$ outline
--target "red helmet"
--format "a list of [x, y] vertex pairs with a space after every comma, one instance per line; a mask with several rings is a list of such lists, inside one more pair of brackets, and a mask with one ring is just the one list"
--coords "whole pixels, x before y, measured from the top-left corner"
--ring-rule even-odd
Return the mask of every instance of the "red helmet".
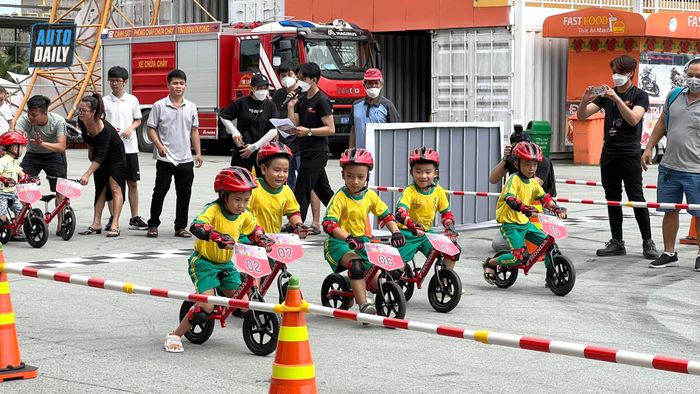
[[345, 150], [341, 155], [340, 160], [340, 164], [342, 168], [349, 164], [359, 164], [368, 166], [370, 171], [372, 170], [374, 165], [372, 156], [370, 152], [362, 148], [351, 148]]
[[365, 71], [364, 76], [364, 81], [378, 81], [382, 80], [382, 74], [380, 70], [376, 68], [370, 68]]
[[256, 162], [259, 167], [263, 161], [278, 156], [285, 157], [291, 161], [293, 159], [293, 155], [289, 147], [284, 144], [280, 142], [275, 141], [266, 144], [259, 150], [256, 158]]
[[0, 146], [8, 146], [16, 144], [21, 145], [27, 145], [28, 141], [23, 134], [18, 132], [12, 131], [13, 132], [8, 132], [0, 136]]
[[242, 192], [249, 191], [257, 187], [257, 184], [250, 171], [244, 168], [235, 166], [222, 169], [216, 176], [214, 183], [214, 189], [216, 193], [225, 192]]
[[515, 146], [512, 150], [512, 154], [517, 158], [527, 160], [535, 160], [539, 162], [543, 161], [543, 155], [541, 150], [539, 146], [532, 142], [526, 141], [522, 141], [515, 145]]
[[423, 147], [412, 150], [409, 155], [409, 163], [411, 167], [418, 162], [429, 162], [439, 166], [440, 162], [439, 156], [438, 152], [433, 149], [425, 147]]

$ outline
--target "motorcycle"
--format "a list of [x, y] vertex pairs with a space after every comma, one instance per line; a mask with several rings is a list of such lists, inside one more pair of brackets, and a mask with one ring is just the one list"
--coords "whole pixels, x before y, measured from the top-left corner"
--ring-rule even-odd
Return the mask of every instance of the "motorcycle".
[[671, 71], [671, 84], [675, 87], [684, 87], [685, 85], [685, 78], [683, 74], [681, 73], [674, 67]]
[[642, 89], [652, 96], [657, 97], [659, 96], [660, 92], [659, 86], [656, 82], [656, 75], [653, 74], [650, 69], [646, 68], [645, 67], [640, 78], [640, 82]]

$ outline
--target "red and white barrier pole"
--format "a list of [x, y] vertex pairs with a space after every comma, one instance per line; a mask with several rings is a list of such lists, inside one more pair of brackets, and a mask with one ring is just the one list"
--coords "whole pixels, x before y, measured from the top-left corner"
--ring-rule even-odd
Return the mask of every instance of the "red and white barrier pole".
[[[617, 201], [594, 200], [588, 199], [579, 199], [563, 197], [555, 197], [556, 202], [574, 203], [590, 205], [597, 205], [614, 206], [634, 208], [659, 208], [663, 209], [694, 210], [700, 210], [700, 204], [678, 204], [653, 202]], [[490, 197], [499, 197], [501, 193], [488, 192], [454, 191], [446, 190], [446, 194], [450, 195], [465, 196]], [[370, 189], [388, 192], [403, 192], [404, 188], [395, 187], [373, 186], [369, 186]]]
[[[486, 344], [536, 351], [654, 369], [700, 376], [700, 362], [685, 359], [648, 354], [539, 338], [500, 333], [487, 330], [471, 330], [454, 326], [440, 325], [372, 315], [351, 311], [330, 308], [312, 304], [303, 301], [301, 306], [296, 308], [300, 311], [345, 320], [357, 321], [387, 327], [421, 332], [436, 335], [470, 340]], [[240, 300], [223, 297], [203, 295], [137, 285], [133, 283], [94, 278], [73, 274], [4, 263], [0, 263], [0, 272], [11, 273], [31, 277], [127, 293], [183, 300], [269, 312], [280, 313], [285, 309], [289, 311], [291, 307], [275, 304]]]
[[[602, 182], [598, 181], [583, 180], [565, 179], [556, 179], [556, 183], [569, 184], [579, 185], [592, 186], [602, 186]], [[643, 184], [642, 187], [646, 189], [655, 189], [658, 187], [653, 184]]]

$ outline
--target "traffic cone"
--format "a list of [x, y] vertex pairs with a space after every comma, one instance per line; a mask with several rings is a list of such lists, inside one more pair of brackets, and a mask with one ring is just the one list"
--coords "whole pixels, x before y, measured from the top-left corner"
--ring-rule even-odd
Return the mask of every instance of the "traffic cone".
[[688, 244], [697, 245], [698, 241], [698, 236], [696, 228], [696, 217], [693, 217], [690, 225], [689, 232], [687, 237], [680, 240], [681, 245], [682, 244]]
[[372, 239], [372, 229], [370, 219], [368, 215], [366, 216], [365, 227], [365, 235], [371, 239]]
[[21, 360], [18, 339], [16, 333], [14, 315], [10, 297], [9, 284], [6, 273], [4, 271], [4, 255], [0, 248], [0, 383], [6, 380], [19, 379], [28, 379], [35, 378], [38, 372], [36, 367], [25, 365]]
[[[278, 340], [275, 359], [272, 369], [272, 376], [269, 394], [308, 394], [317, 393], [317, 386], [315, 376], [315, 368], [313, 363], [304, 313], [297, 308], [303, 306], [298, 277], [290, 278], [285, 302], [282, 306], [282, 323]], [[291, 311], [287, 309], [296, 309]]]

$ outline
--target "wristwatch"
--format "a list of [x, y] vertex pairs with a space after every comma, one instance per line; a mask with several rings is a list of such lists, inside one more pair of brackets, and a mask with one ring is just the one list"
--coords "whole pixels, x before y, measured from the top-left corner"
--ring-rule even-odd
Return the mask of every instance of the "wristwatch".
[[310, 127], [308, 130], [307, 136], [310, 136], [308, 137], [312, 136], [312, 132]]

